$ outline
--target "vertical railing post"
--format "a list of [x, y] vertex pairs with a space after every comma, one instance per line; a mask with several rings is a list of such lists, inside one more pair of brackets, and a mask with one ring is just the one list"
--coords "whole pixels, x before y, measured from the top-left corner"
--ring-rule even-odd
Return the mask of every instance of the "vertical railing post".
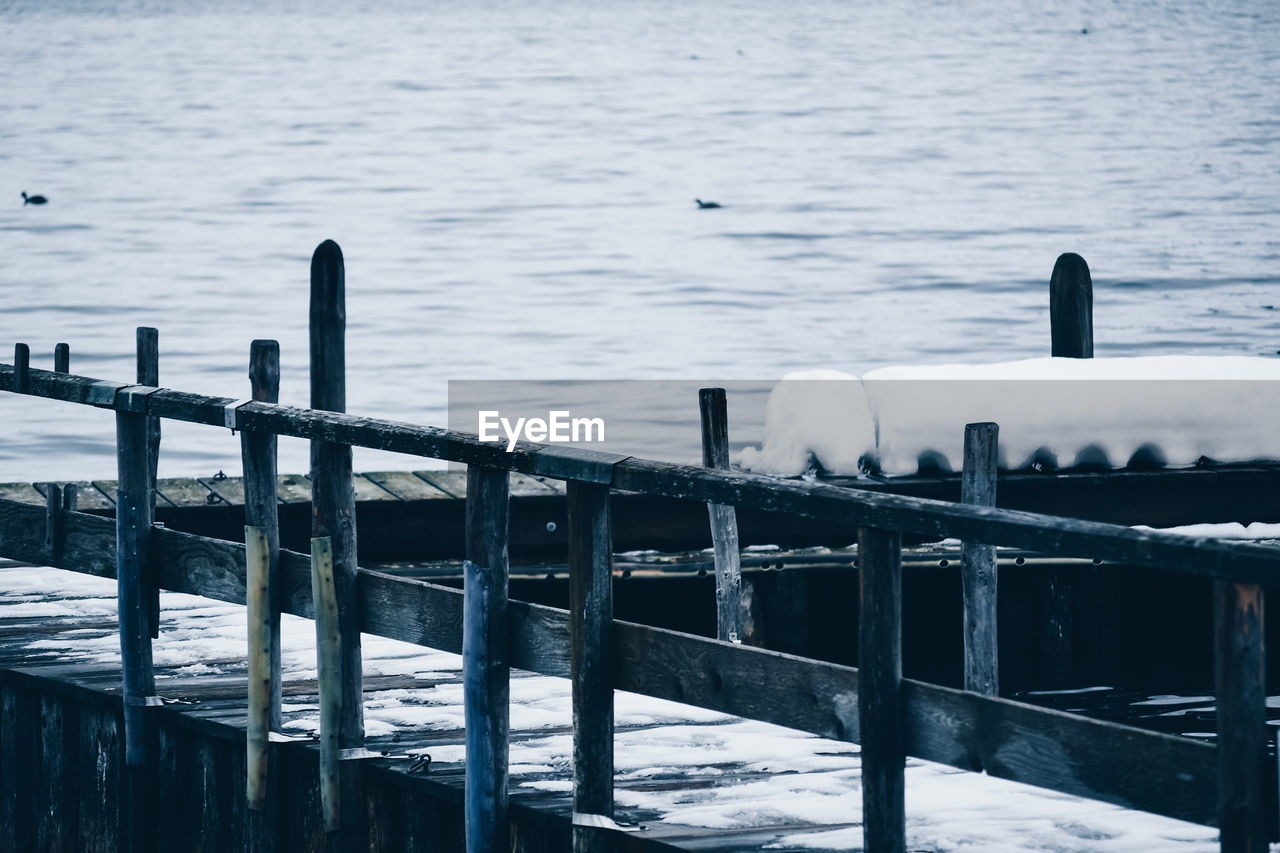
[[[743, 642], [742, 585], [738, 529], [735, 508], [730, 505], [708, 504], [715, 562], [717, 624], [717, 638], [722, 641]], [[704, 467], [727, 471], [730, 467], [729, 458], [726, 394], [724, 388], [705, 388], [699, 390], [703, 459]]]
[[24, 343], [16, 343], [14, 350], [14, 381], [13, 388], [14, 392], [24, 394], [29, 392], [30, 375], [29, 371], [30, 353], [29, 346]]
[[[158, 387], [158, 364], [159, 358], [157, 329], [150, 327], [137, 327], [136, 332], [136, 383], [143, 386]], [[149, 483], [147, 511], [149, 525], [155, 522], [155, 501], [159, 447], [161, 439], [160, 418], [146, 417], [146, 431], [148, 478]], [[151, 638], [159, 637], [159, 587], [153, 566], [147, 566], [147, 584], [149, 588], [148, 611], [148, 621]]]
[[1218, 727], [1218, 816], [1221, 849], [1226, 853], [1264, 853], [1268, 850], [1267, 809], [1263, 796], [1265, 789], [1267, 724], [1266, 713], [1264, 626], [1264, 592], [1260, 584], [1214, 581], [1215, 659]]
[[864, 848], [869, 853], [902, 853], [905, 849], [904, 781], [905, 753], [901, 705], [901, 534], [874, 528], [862, 528], [859, 535], [858, 554], [860, 597], [858, 696], [860, 726]]
[[329, 848], [335, 850], [351, 849], [343, 845], [336, 834], [344, 830], [342, 806], [364, 809], [364, 802], [351, 803], [341, 787], [340, 726], [344, 700], [341, 667], [340, 607], [337, 599], [332, 544], [329, 537], [316, 537], [311, 540], [313, 602], [317, 640], [317, 677], [320, 711], [319, 771], [322, 812]]
[[611, 824], [613, 812], [613, 694], [609, 666], [611, 652], [612, 594], [611, 540], [608, 485], [571, 481], [567, 482], [572, 696], [574, 727], [573, 760], [574, 786], [573, 853], [606, 853], [611, 849], [607, 831], [599, 828]]
[[[266, 537], [268, 560], [268, 599], [271, 649], [270, 660], [271, 693], [270, 700], [270, 731], [281, 731], [280, 630], [281, 586], [278, 582], [279, 538], [277, 474], [277, 439], [276, 434], [241, 430], [241, 447], [244, 478], [246, 525], [262, 528]], [[280, 361], [279, 344], [273, 340], [253, 340], [250, 350], [249, 375], [252, 401], [275, 404], [279, 402]]]
[[466, 751], [464, 816], [466, 853], [495, 853], [510, 850], [508, 819], [509, 672], [507, 635], [509, 472], [472, 465], [468, 467], [467, 482], [464, 579], [463, 663]]
[[155, 695], [149, 612], [150, 592], [148, 584], [151, 530], [151, 490], [147, 415], [117, 410], [118, 491], [116, 509], [118, 602], [123, 676], [123, 702], [126, 792], [122, 808], [123, 836], [128, 839], [128, 849], [135, 852], [155, 849], [154, 798], [154, 746], [148, 724], [148, 705]]
[[[992, 696], [998, 695], [998, 626], [996, 549], [994, 545], [965, 540], [962, 544], [961, 575], [962, 579], [964, 656], [964, 689]], [[966, 424], [964, 435], [961, 501], [967, 504], [994, 508], [996, 502], [998, 445], [998, 424], [985, 422]]]
[[[280, 638], [281, 589], [279, 574], [279, 537], [277, 481], [277, 439], [274, 434], [244, 430], [240, 432], [245, 495], [247, 578], [249, 613], [249, 707], [247, 802], [249, 809], [246, 831], [250, 853], [274, 850], [278, 844], [280, 782], [273, 774], [269, 732], [281, 731], [281, 661]], [[256, 340], [251, 343], [249, 369], [252, 400], [277, 404], [279, 392], [279, 344], [273, 340]]]
[[[356, 520], [351, 446], [315, 439], [311, 440], [312, 536], [330, 539], [340, 632], [342, 701], [338, 745], [344, 749], [364, 746], [361, 639], [357, 588]], [[345, 272], [341, 248], [329, 239], [315, 249], [310, 269], [310, 367], [311, 405], [312, 409], [345, 412]], [[344, 808], [341, 835], [330, 835], [330, 846], [353, 849], [367, 845], [367, 819], [358, 761], [344, 762], [340, 772]]]
[[65, 343], [56, 343], [54, 353], [54, 372], [63, 373], [69, 373], [69, 363], [70, 351], [69, 344]]

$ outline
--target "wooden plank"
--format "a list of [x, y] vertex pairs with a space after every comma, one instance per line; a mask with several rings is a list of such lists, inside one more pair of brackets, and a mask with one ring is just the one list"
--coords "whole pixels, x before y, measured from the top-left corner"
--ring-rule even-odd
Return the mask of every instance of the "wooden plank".
[[464, 566], [463, 671], [466, 728], [465, 839], [467, 853], [495, 853], [510, 850], [508, 802], [509, 677], [507, 600], [508, 580], [509, 481], [507, 471], [471, 466], [467, 473], [466, 559]]
[[864, 844], [867, 853], [903, 853], [905, 846], [904, 776], [906, 755], [903, 731], [901, 689], [901, 536], [895, 532], [867, 528], [860, 534], [858, 551], [860, 598], [858, 669], [860, 681], [858, 703], [862, 745], [861, 762]]
[[[715, 560], [717, 629], [717, 638], [730, 642], [741, 642], [744, 636], [744, 620], [739, 538], [736, 511], [733, 506], [711, 503], [708, 507]], [[699, 389], [703, 461], [704, 467], [721, 470], [729, 470], [729, 456], [726, 395], [723, 388]]]
[[1264, 623], [1264, 593], [1260, 585], [1217, 582], [1214, 586], [1215, 629], [1215, 674], [1217, 701], [1218, 822], [1221, 832], [1221, 848], [1224, 853], [1258, 853], [1268, 850], [1268, 808], [1263, 795], [1269, 788], [1265, 781], [1268, 733], [1265, 680]]
[[904, 678], [903, 693], [907, 752], [914, 756], [960, 768], [1197, 823], [1216, 825], [1217, 758], [1212, 744], [1093, 719], [995, 697], [987, 697]]
[[1051, 277], [1050, 290], [1051, 355], [1055, 357], [1093, 358], [1092, 283], [1088, 265], [1082, 257], [1074, 253], [1064, 253], [1057, 260]]
[[81, 755], [77, 782], [79, 829], [78, 836], [86, 853], [118, 853], [124, 840], [120, 831], [122, 812], [121, 803], [124, 775], [121, 761], [120, 726], [115, 712], [84, 706], [80, 714], [80, 733]]
[[154, 783], [154, 759], [145, 701], [156, 693], [151, 650], [152, 629], [150, 569], [151, 518], [148, 417], [119, 410], [116, 415], [119, 489], [116, 524], [117, 552], [117, 580], [123, 684], [126, 795], [123, 806], [122, 831], [129, 851], [155, 850], [155, 812], [150, 790]]
[[279, 680], [271, 665], [273, 644], [270, 599], [270, 553], [267, 532], [263, 527], [246, 525], [247, 601], [247, 711], [248, 721], [246, 733], [247, 759], [247, 807], [254, 812], [261, 813], [266, 811], [268, 775], [269, 734], [272, 729], [272, 695]]
[[[157, 481], [157, 491], [175, 507], [191, 507], [206, 506], [222, 502], [206, 485], [194, 478], [175, 478]], [[95, 481], [94, 485], [106, 492], [110, 488], [114, 494], [115, 484], [107, 481]], [[210, 495], [214, 495], [214, 500], [210, 500]]]
[[35, 849], [37, 816], [31, 773], [38, 767], [40, 759], [37, 697], [33, 692], [5, 685], [0, 687], [0, 846], [7, 850]]
[[466, 492], [467, 476], [465, 471], [423, 470], [411, 472], [421, 480], [453, 498], [460, 499], [465, 498]]
[[45, 505], [45, 495], [31, 483], [10, 483], [8, 484], [0, 484], [0, 499], [19, 501], [30, 504]]
[[607, 485], [571, 482], [567, 489], [570, 589], [571, 666], [572, 670], [574, 810], [573, 853], [606, 853], [610, 849], [609, 832], [581, 824], [578, 817], [613, 819], [613, 692], [610, 664], [613, 653], [612, 634], [612, 556], [609, 514], [609, 489]]
[[277, 480], [277, 492], [280, 503], [288, 504], [301, 503], [310, 503], [312, 499], [311, 481], [306, 477], [298, 475], [278, 475]]
[[449, 499], [453, 497], [410, 472], [394, 471], [390, 472], [371, 472], [363, 475], [397, 498], [404, 501], [422, 500]]
[[77, 823], [77, 803], [74, 784], [69, 782], [77, 777], [79, 749], [79, 715], [77, 704], [44, 693], [39, 698], [40, 754], [38, 799], [41, 805], [38, 817], [38, 842], [40, 850], [71, 853], [79, 848], [79, 841], [75, 831]]
[[363, 502], [395, 501], [399, 498], [373, 480], [357, 472], [354, 476], [354, 488], [356, 501]]
[[[994, 545], [965, 540], [962, 544], [961, 572], [963, 605], [964, 689], [988, 695], [998, 695], [998, 627], [996, 550]], [[964, 434], [961, 500], [968, 505], [996, 506], [998, 446], [999, 426], [993, 422], [967, 424]]]

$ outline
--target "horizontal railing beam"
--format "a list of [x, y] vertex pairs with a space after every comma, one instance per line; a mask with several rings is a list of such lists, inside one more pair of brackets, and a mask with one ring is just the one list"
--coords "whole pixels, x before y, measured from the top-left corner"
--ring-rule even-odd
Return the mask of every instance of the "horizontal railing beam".
[[[1211, 744], [905, 679], [903, 701], [907, 753], [919, 758], [1212, 826], [1216, 819], [1216, 751]], [[859, 742], [857, 669], [617, 620], [613, 624], [613, 687], [851, 742]], [[356, 585], [364, 632], [459, 654], [462, 650], [463, 592], [446, 587], [360, 569]], [[245, 546], [165, 529], [153, 531], [153, 552], [162, 588], [240, 604], [245, 602]], [[511, 666], [558, 677], [570, 676], [568, 611], [512, 600], [507, 611]], [[114, 521], [71, 511], [66, 518], [66, 541], [55, 566], [108, 578], [115, 576]], [[44, 507], [0, 499], [0, 556], [47, 565]], [[309, 557], [283, 549], [280, 554], [281, 606], [285, 612], [312, 619]]]
[[[1212, 578], [1280, 585], [1280, 548], [1132, 529], [1122, 526], [838, 487], [828, 485], [692, 467], [584, 450], [521, 442], [509, 453], [501, 443], [481, 442], [476, 436], [440, 428], [251, 401], [235, 410], [237, 428], [370, 448], [584, 482], [610, 482], [614, 487], [672, 498], [745, 507], [935, 537], [1021, 547], [1038, 552], [1092, 558], [1177, 571]], [[226, 406], [236, 401], [162, 389], [148, 395], [108, 393], [109, 384], [86, 377], [30, 369], [26, 394], [137, 412], [183, 421], [224, 426]], [[12, 365], [0, 365], [0, 390], [14, 391], [15, 374]]]

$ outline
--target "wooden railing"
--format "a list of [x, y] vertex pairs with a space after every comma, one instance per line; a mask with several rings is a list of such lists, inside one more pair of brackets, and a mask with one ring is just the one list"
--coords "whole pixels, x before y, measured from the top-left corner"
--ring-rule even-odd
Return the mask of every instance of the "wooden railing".
[[[307, 410], [277, 404], [278, 346], [255, 341], [251, 354], [252, 401], [236, 400], [69, 374], [68, 351], [60, 348], [53, 372], [30, 368], [27, 347], [18, 344], [13, 365], [0, 365], [0, 390], [112, 410], [116, 416], [120, 491], [115, 520], [75, 512], [64, 491], [50, 488], [46, 508], [0, 499], [0, 552], [6, 557], [118, 579], [131, 832], [135, 849], [147, 849], [146, 787], [153, 761], [145, 731], [155, 690], [149, 643], [157, 624], [155, 591], [160, 588], [245, 603], [247, 547], [152, 525], [157, 423], [167, 419], [241, 431], [248, 525], [259, 529], [254, 560], [267, 564], [266, 612], [271, 682], [255, 729], [280, 729], [279, 613], [315, 618], [310, 557], [280, 549], [276, 518], [275, 436], [312, 440], [315, 534], [331, 546], [341, 647], [341, 712], [336, 741], [342, 749], [362, 746], [360, 631], [463, 654], [467, 722], [466, 815], [468, 852], [506, 849], [508, 668], [569, 677], [573, 680], [575, 851], [609, 850], [613, 822], [613, 690], [628, 690], [861, 744], [865, 845], [872, 852], [905, 850], [904, 762], [907, 755], [1220, 828], [1223, 850], [1262, 850], [1275, 821], [1264, 795], [1265, 713], [1262, 586], [1280, 583], [1280, 548], [1158, 533], [991, 507], [978, 489], [968, 489], [965, 503], [949, 503], [524, 442], [511, 451], [464, 433], [341, 413], [341, 389], [322, 390]], [[981, 562], [994, 544], [1193, 574], [1216, 581], [1216, 650], [1219, 735], [1215, 745], [997, 698], [991, 659], [966, 673], [966, 691], [905, 679], [901, 675], [901, 541], [903, 533], [962, 540]], [[859, 524], [859, 586], [858, 669], [612, 619], [610, 489]], [[352, 445], [467, 464], [465, 591], [356, 568], [350, 454]], [[566, 482], [571, 590], [569, 611], [507, 600], [508, 471], [553, 478]], [[341, 255], [326, 242], [313, 260], [313, 291], [342, 294]], [[992, 585], [965, 581], [966, 619], [991, 620]], [[336, 846], [359, 847], [361, 808], [345, 808], [332, 835]], [[358, 762], [341, 762], [335, 798], [360, 804]], [[313, 362], [333, 362], [332, 330], [312, 339]], [[994, 649], [995, 639], [966, 625], [966, 647]], [[268, 847], [272, 822], [262, 816], [248, 834]], [[257, 779], [258, 804], [270, 812], [272, 784]]]
[[[864, 817], [868, 850], [903, 850], [903, 760], [909, 755], [1222, 828], [1223, 849], [1243, 849], [1269, 831], [1269, 811], [1262, 799], [1265, 743], [1261, 585], [1280, 583], [1280, 551], [1272, 547], [1198, 539], [1055, 517], [867, 492], [552, 446], [522, 444], [510, 453], [465, 433], [264, 402], [247, 402], [0, 364], [0, 389], [114, 410], [120, 422], [121, 496], [117, 521], [64, 510], [0, 501], [0, 548], [5, 556], [119, 579], [125, 651], [126, 719], [144, 716], [149, 692], [149, 618], [125, 619], [130, 601], [141, 607], [153, 586], [236, 602], [245, 602], [245, 546], [129, 522], [143, 513], [128, 496], [147, 489], [147, 480], [127, 476], [147, 450], [137, 423], [156, 417], [242, 430], [247, 441], [277, 434], [468, 464], [467, 592], [361, 570], [339, 606], [364, 632], [466, 654], [469, 665], [490, 678], [468, 681], [468, 696], [483, 713], [468, 722], [469, 749], [487, 746], [487, 769], [474, 782], [487, 786], [496, 812], [477, 814], [470, 825], [499, 816], [505, 803], [506, 687], [491, 675], [507, 666], [574, 678], [575, 802], [580, 816], [579, 849], [595, 849], [612, 806], [612, 690], [630, 690], [862, 744]], [[900, 539], [903, 532], [998, 544], [1196, 574], [1217, 580], [1219, 739], [1217, 746], [900, 677]], [[851, 520], [864, 527], [858, 551], [861, 587], [858, 669], [612, 620], [608, 507], [610, 488], [821, 518]], [[567, 482], [572, 600], [570, 612], [505, 600], [507, 471], [557, 478]], [[312, 618], [310, 563], [305, 555], [282, 551], [271, 580], [277, 610]], [[274, 456], [246, 452], [246, 481], [272, 488]], [[488, 589], [486, 604], [464, 607], [464, 600], [477, 589]], [[141, 740], [137, 730], [126, 728], [126, 750]]]

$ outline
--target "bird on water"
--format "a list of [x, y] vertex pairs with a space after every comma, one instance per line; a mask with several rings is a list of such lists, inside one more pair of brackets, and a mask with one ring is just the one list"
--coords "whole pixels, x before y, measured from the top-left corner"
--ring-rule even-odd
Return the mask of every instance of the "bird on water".
[[713, 201], [707, 201], [705, 202], [700, 199], [694, 199], [700, 209], [717, 209], [722, 207], [722, 205]]
[[40, 205], [46, 204], [48, 200], [44, 195], [37, 195], [29, 196], [24, 190], [21, 194], [25, 205], [29, 204]]

